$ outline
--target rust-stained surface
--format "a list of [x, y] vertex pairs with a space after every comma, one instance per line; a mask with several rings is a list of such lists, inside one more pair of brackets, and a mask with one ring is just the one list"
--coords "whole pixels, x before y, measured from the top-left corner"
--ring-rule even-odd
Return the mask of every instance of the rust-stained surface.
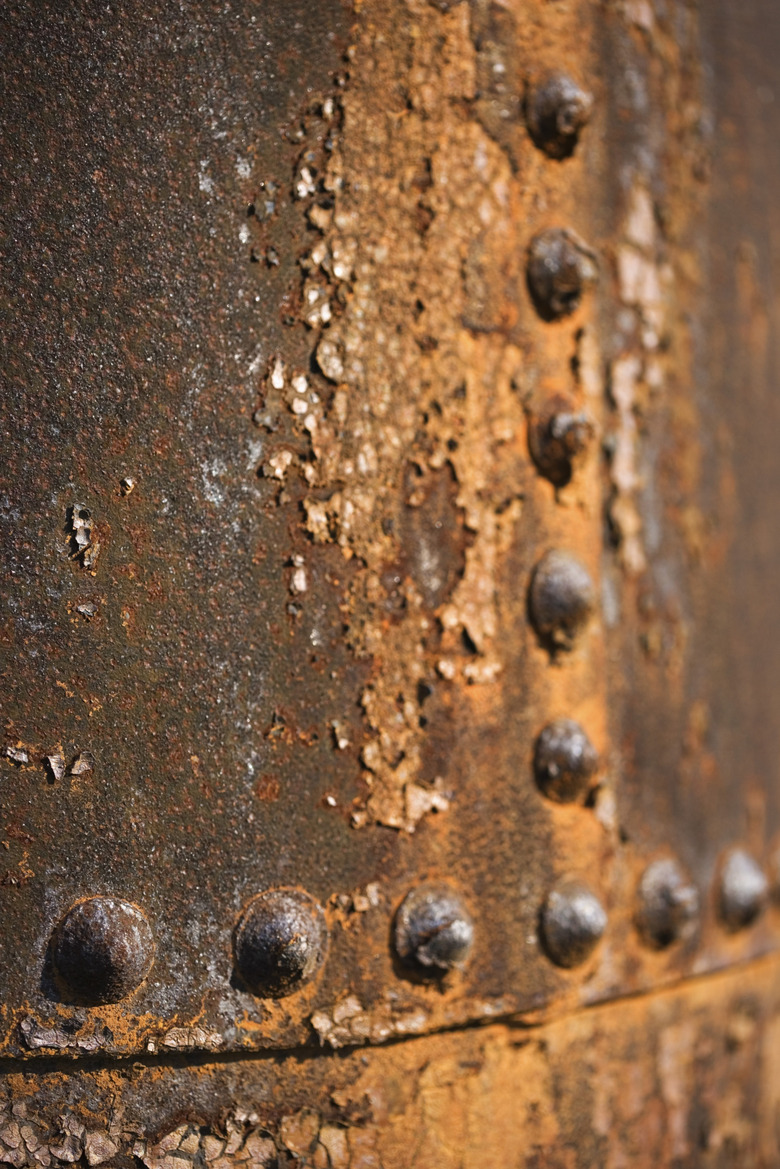
[[[557, 389], [597, 422], [604, 409], [593, 295], [559, 323], [539, 319], [524, 281], [525, 252], [534, 234], [560, 224], [589, 237], [599, 196], [587, 169], [605, 165], [597, 120], [584, 148], [560, 166], [534, 147], [517, 117], [511, 146], [493, 137], [480, 81], [487, 64], [576, 50], [582, 79], [593, 70], [594, 9], [552, 12], [547, 32], [521, 5], [493, 28], [489, 10], [419, 4], [344, 10], [336, 5], [305, 21], [251, 11], [256, 26], [225, 10], [180, 15], [164, 36], [179, 56], [161, 94], [151, 30], [165, 20], [165, 8], [47, 23], [43, 50], [23, 32], [35, 6], [5, 15], [16, 46], [5, 148], [14, 160], [7, 276], [37, 311], [9, 313], [7, 406], [27, 443], [10, 446], [5, 736], [13, 754], [2, 759], [7, 842], [6, 919], [15, 948], [5, 967], [4, 1023], [7, 1049], [15, 1054], [241, 1047], [385, 1039], [483, 1017], [544, 1009], [558, 998], [604, 997], [625, 984], [624, 960], [611, 955], [578, 979], [558, 974], [539, 950], [536, 919], [559, 863], [554, 842], [576, 827], [579, 870], [603, 870], [597, 893], [607, 901], [615, 833], [582, 807], [552, 814], [531, 779], [533, 739], [548, 717], [577, 716], [607, 760], [602, 624], [596, 617], [566, 660], [554, 663], [526, 618], [526, 586], [538, 557], [559, 542], [578, 554], [597, 581], [602, 483], [597, 441], [585, 452], [562, 506], [527, 454], [526, 418]], [[140, 990], [117, 1005], [85, 1006], [52, 971], [49, 935], [75, 899], [117, 895], [145, 910], [156, 938], [154, 967]], [[253, 896], [272, 886], [300, 886], [325, 906], [331, 939], [323, 971], [294, 997], [258, 1000], [233, 976], [231, 940], [238, 914]], [[393, 914], [410, 886], [451, 876], [477, 924], [468, 967], [429, 985], [395, 967], [390, 942]], [[70, 47], [57, 58], [64, 113], [30, 119], [29, 100], [41, 102], [57, 37]], [[69, 184], [70, 197], [41, 223], [54, 179]], [[101, 53], [118, 62], [123, 83], [108, 87]], [[525, 179], [515, 177], [522, 142]]]
[[[0, 815], [0, 1029], [10, 1095], [0, 1157], [11, 1164], [140, 1159], [151, 1169], [187, 1161], [330, 1166], [776, 1164], [777, 906], [778, 795], [777, 463], [773, 278], [778, 175], [775, 66], [780, 20], [766, 0], [714, 3], [376, 0], [92, 5], [23, 0], [0, 13], [5, 91], [2, 108], [2, 529]], [[298, 954], [281, 979], [233, 969], [242, 911], [276, 888], [316, 920], [316, 955]], [[117, 904], [143, 945], [109, 992], [92, 991], [60, 923], [75, 903], [77, 923]], [[415, 888], [453, 889], [457, 958], [426, 970], [394, 954], [399, 907]], [[536, 738], [559, 720], [575, 720], [597, 757], [569, 802], [547, 799], [533, 779]], [[574, 888], [588, 918], [574, 937], [565, 906], [554, 945], [549, 905]], [[542, 566], [569, 565], [550, 593]]]
[[776, 958], [654, 994], [603, 1005], [538, 1028], [496, 1024], [327, 1057], [310, 1053], [173, 1063], [152, 1061], [64, 1071], [60, 1061], [34, 1075], [16, 1065], [7, 1077], [0, 1098], [0, 1146], [3, 1162], [17, 1168], [76, 1162], [169, 1169], [208, 1165], [271, 1169], [296, 1165], [317, 1169], [458, 1169], [489, 1165], [617, 1168], [626, 1165], [753, 1169], [777, 1165], [780, 1154], [777, 1126], [780, 987]]

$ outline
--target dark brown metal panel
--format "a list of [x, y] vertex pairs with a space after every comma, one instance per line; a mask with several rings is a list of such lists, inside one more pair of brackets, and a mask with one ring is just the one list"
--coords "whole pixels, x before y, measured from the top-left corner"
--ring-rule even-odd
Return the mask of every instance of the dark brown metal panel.
[[776, 720], [774, 294], [778, 18], [755, 0], [745, 7], [519, 1], [287, 4], [60, 6], [30, 0], [4, 8], [2, 276], [3, 556], [0, 782], [2, 1027], [9, 1103], [0, 1133], [2, 1162], [176, 1165], [468, 1165], [775, 1164], [775, 950]]
[[14, 1068], [3, 1085], [0, 1133], [4, 1163], [17, 1167], [75, 1162], [168, 1169], [215, 1164], [266, 1169], [302, 1165], [316, 1169], [455, 1169], [494, 1163], [518, 1168], [633, 1165], [755, 1169], [775, 1165], [778, 1159], [777, 1102], [778, 971], [774, 960], [632, 1000], [610, 1003], [531, 1030], [498, 1024], [323, 1057], [295, 1054], [160, 1065], [155, 1061], [105, 1069], [44, 1066], [34, 1077]]
[[[721, 517], [704, 498], [706, 453], [729, 429], [694, 373], [706, 306], [704, 216], [710, 143], [694, 10], [674, 18], [620, 9], [417, 5], [364, 12], [351, 32], [341, 7], [304, 21], [245, 8], [55, 15], [33, 39], [34, 6], [9, 10], [7, 421], [9, 502], [4, 779], [7, 849], [7, 1041], [11, 1052], [293, 1045], [316, 1036], [335, 1046], [624, 993], [771, 948], [770, 925], [733, 942], [718, 922], [718, 862], [728, 845], [758, 843], [732, 830], [745, 782], [710, 740], [727, 729], [703, 684], [719, 613], [731, 612], [723, 566], [742, 562]], [[239, 915], [255, 896], [277, 887], [302, 889], [323, 907], [329, 940], [304, 967], [312, 984], [276, 1003], [231, 947]], [[449, 884], [474, 926], [474, 948], [405, 970], [393, 956], [393, 917], [407, 892], [425, 883]], [[559, 719], [576, 720], [600, 761], [571, 805], [544, 798], [533, 778], [534, 741]], [[661, 849], [677, 857], [685, 942], [659, 957], [636, 934], [636, 881]], [[588, 112], [568, 155], [522, 118], [533, 102], [570, 100]], [[77, 972], [98, 927], [140, 953], [102, 989]], [[613, 546], [601, 555], [605, 499]], [[585, 961], [608, 924], [597, 961]]]
[[727, 4], [706, 15], [705, 26], [713, 59], [711, 87], [718, 138], [713, 172], [708, 277], [709, 306], [707, 319], [713, 407], [721, 428], [728, 428], [735, 492], [731, 530], [733, 546], [726, 591], [718, 611], [707, 616], [713, 627], [712, 644], [721, 657], [713, 662], [713, 674], [730, 679], [719, 699], [713, 722], [722, 727], [724, 768], [742, 777], [746, 810], [757, 823], [765, 813], [767, 845], [780, 827], [777, 764], [780, 729], [776, 697], [780, 680], [776, 650], [780, 629], [773, 599], [780, 563], [780, 537], [772, 510], [780, 482], [776, 450], [780, 412], [778, 351], [776, 338], [779, 217], [776, 193], [780, 170], [776, 140], [780, 91], [777, 58], [780, 41], [780, 18], [774, 7], [752, 2], [737, 16]]
[[[3, 205], [4, 617], [4, 1004], [8, 1028], [18, 1029], [20, 1002], [57, 1001], [45, 957], [51, 927], [73, 900], [93, 894], [115, 894], [140, 903], [154, 921], [158, 960], [143, 1004], [108, 1025], [117, 1039], [146, 1019], [199, 1012], [209, 968], [230, 995], [230, 931], [241, 900], [271, 884], [304, 884], [323, 899], [382, 862], [382, 843], [365, 844], [322, 806], [326, 789], [340, 794], [354, 767], [332, 753], [327, 721], [341, 712], [333, 696], [334, 677], [353, 690], [359, 671], [338, 640], [338, 594], [323, 585], [316, 653], [287, 611], [293, 504], [276, 508], [257, 472], [262, 444], [251, 422], [258, 375], [289, 334], [284, 302], [306, 227], [290, 185], [305, 153], [321, 155], [333, 120], [321, 107], [335, 95], [349, 21], [340, 3], [309, 7], [136, 5], [97, 10], [92, 5], [15, 5], [4, 7]], [[90, 545], [81, 552], [76, 527], [83, 511]], [[305, 744], [306, 768], [290, 755], [294, 743]]]
[[[664, 288], [662, 344], [648, 348], [640, 336], [650, 304], [630, 307], [641, 325], [639, 338], [627, 336], [622, 322], [615, 336], [620, 349], [612, 365], [614, 431], [623, 427], [621, 403], [615, 401], [614, 378], [627, 356], [638, 358], [639, 376], [628, 381], [635, 430], [630, 450], [636, 481], [630, 500], [636, 522], [638, 564], [627, 572], [626, 540], [616, 523], [618, 571], [608, 572], [616, 595], [613, 652], [616, 658], [613, 736], [620, 753], [619, 812], [629, 865], [642, 865], [658, 854], [675, 854], [694, 877], [705, 898], [705, 920], [718, 923], [722, 869], [730, 849], [741, 848], [770, 870], [779, 827], [777, 797], [777, 622], [772, 599], [780, 558], [771, 502], [780, 486], [775, 456], [778, 416], [772, 321], [776, 312], [772, 254], [776, 234], [777, 151], [774, 146], [778, 29], [775, 11], [756, 3], [739, 13], [729, 4], [705, 6], [700, 30], [693, 6], [653, 16], [647, 29], [616, 27], [606, 59], [615, 94], [612, 147], [622, 189], [619, 205], [631, 212], [632, 191], [648, 191], [655, 223], [648, 238]], [[695, 968], [734, 961], [734, 941], [717, 926], [700, 939]], [[770, 942], [759, 930], [747, 944], [755, 953]], [[657, 62], [643, 56], [646, 41], [655, 41]], [[634, 260], [643, 250], [627, 239], [623, 245]]]
[[[495, 136], [502, 89], [487, 81], [534, 45], [521, 13], [381, 7], [360, 25], [345, 61], [346, 14], [334, 6], [310, 22], [245, 6], [229, 9], [56, 14], [34, 38], [35, 5], [7, 11], [9, 228], [6, 425], [26, 439], [10, 445], [4, 789], [7, 847], [6, 1037], [12, 1053], [288, 1045], [320, 1037], [335, 1046], [538, 1007], [580, 983], [556, 975], [537, 936], [540, 907], [557, 874], [549, 852], [553, 820], [532, 779], [533, 738], [552, 715], [578, 714], [603, 749], [603, 675], [596, 622], [557, 677], [555, 636], [528, 608], [528, 586], [539, 557], [563, 540], [597, 572], [598, 468], [594, 445], [571, 501], [589, 514], [585, 527], [557, 515], [551, 484], [538, 478], [527, 452], [525, 414], [546, 408], [548, 383], [584, 398], [568, 367], [593, 298], [549, 310], [525, 283], [524, 258], [532, 237], [569, 248], [584, 295], [594, 266], [582, 209], [588, 154], [569, 159], [565, 173], [528, 141], [515, 98], [512, 145]], [[240, 912], [256, 894], [277, 886], [302, 888], [325, 907], [330, 950], [312, 985], [276, 1004], [234, 966], [231, 940]], [[392, 954], [392, 918], [411, 887], [448, 879], [474, 921], [476, 942], [465, 972], [404, 971]], [[109, 930], [108, 946], [142, 951], [106, 988], [78, 973], [80, 957], [96, 963], [88, 931]], [[537, 37], [543, 59], [591, 34], [593, 12], [585, 8]], [[580, 871], [604, 850], [598, 822], [582, 815]], [[532, 186], [513, 189], [519, 142]], [[45, 100], [54, 90], [64, 107], [55, 119]], [[470, 114], [477, 99], [487, 131]], [[533, 209], [541, 191], [552, 211]]]

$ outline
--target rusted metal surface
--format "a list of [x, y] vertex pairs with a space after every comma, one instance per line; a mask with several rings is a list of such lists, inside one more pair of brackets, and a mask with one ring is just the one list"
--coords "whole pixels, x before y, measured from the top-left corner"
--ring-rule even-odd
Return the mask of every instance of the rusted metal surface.
[[160, 1063], [153, 1059], [103, 1068], [45, 1065], [36, 1076], [17, 1065], [6, 1077], [0, 1099], [0, 1141], [4, 1161], [18, 1168], [70, 1162], [169, 1169], [208, 1165], [271, 1169], [296, 1165], [320, 1169], [453, 1169], [490, 1164], [532, 1167], [622, 1166], [769, 1167], [780, 1159], [777, 1127], [780, 984], [777, 958], [628, 1001], [620, 1000], [534, 1028], [497, 1024], [324, 1057], [312, 1053]]
[[[563, 169], [532, 146], [518, 112], [512, 144], [491, 138], [493, 99], [477, 93], [484, 70], [530, 51], [521, 6], [494, 25], [492, 10], [422, 4], [349, 13], [334, 5], [314, 21], [215, 9], [206, 19], [185, 9], [162, 39], [181, 55], [163, 79], [154, 48], [128, 50], [167, 19], [165, 7], [50, 23], [41, 45], [27, 34], [35, 5], [6, 15], [15, 56], [4, 146], [12, 161], [8, 279], [35, 309], [9, 315], [7, 404], [27, 442], [9, 447], [8, 630], [5, 706], [6, 921], [15, 945], [4, 970], [5, 1045], [11, 1054], [285, 1046], [320, 1039], [336, 1046], [539, 1008], [581, 989], [559, 976], [539, 947], [536, 918], [558, 874], [550, 845], [558, 829], [531, 776], [534, 735], [551, 716], [576, 715], [604, 753], [604, 654], [593, 597], [555, 599], [555, 575], [531, 626], [526, 615], [527, 584], [542, 554], [562, 542], [597, 581], [600, 469], [594, 442], [564, 511], [528, 456], [525, 417], [556, 383], [598, 417], [601, 391], [571, 376], [570, 360], [595, 328], [583, 198], [596, 202], [585, 172], [600, 156], [597, 112], [589, 152], [576, 152]], [[50, 940], [72, 903], [94, 896], [121, 898], [145, 912], [155, 938], [154, 967], [134, 995], [90, 1006], [63, 976]], [[251, 898], [276, 887], [300, 888], [325, 908], [328, 958], [299, 992], [278, 1001], [254, 994], [234, 962], [234, 929]], [[476, 931], [469, 963], [442, 982], [401, 967], [390, 942], [396, 908], [419, 882], [453, 880]], [[533, 239], [556, 239], [589, 266], [574, 294], [564, 252], [543, 294], [566, 301], [561, 322], [542, 321], [525, 282], [526, 253]], [[57, 38], [65, 112], [50, 120], [28, 104], [40, 100]], [[582, 863], [590, 867], [613, 847], [594, 815], [579, 808]], [[553, 16], [557, 44], [571, 47], [595, 33], [591, 9]], [[71, 192], [42, 231], [45, 192], [57, 179]], [[623, 982], [606, 963], [590, 994], [603, 997]], [[112, 986], [122, 959], [105, 941], [101, 963]], [[535, 182], [528, 190], [514, 177], [521, 145]], [[116, 58], [122, 82], [108, 86], [107, 67]]]
[[[619, 753], [621, 776], [617, 796], [624, 857], [675, 856], [727, 925], [730, 873], [734, 853], [746, 853], [755, 903], [743, 922], [758, 915], [765, 898], [780, 822], [774, 769], [780, 728], [774, 698], [779, 684], [776, 619], [769, 602], [769, 582], [780, 563], [780, 547], [769, 514], [780, 485], [774, 451], [777, 422], [776, 363], [769, 341], [761, 341], [762, 321], [773, 316], [776, 295], [767, 266], [747, 277], [744, 256], [765, 254], [768, 265], [776, 230], [777, 157], [772, 142], [778, 112], [767, 98], [773, 84], [780, 23], [771, 6], [754, 3], [737, 20], [731, 5], [680, 10], [678, 20], [665, 26], [658, 17], [640, 34], [656, 45], [656, 61], [638, 56], [627, 33], [612, 40], [606, 66], [611, 78], [623, 78], [622, 98], [616, 104], [633, 117], [615, 118], [609, 138], [616, 160], [621, 160], [628, 227], [617, 258], [622, 296], [635, 315], [633, 351], [618, 333], [622, 349], [612, 358], [613, 433], [618, 451], [631, 457], [621, 466], [623, 480], [634, 475], [630, 519], [613, 516], [622, 488], [615, 486], [612, 518], [620, 538], [617, 560], [604, 571], [612, 602], [611, 742]], [[641, 275], [638, 189], [652, 195], [653, 222], [647, 221], [662, 284], [662, 345], [648, 354], [642, 330], [658, 328], [639, 295], [648, 273]], [[737, 957], [727, 930], [710, 937], [710, 959], [727, 963]], [[685, 41], [694, 16], [702, 21], [693, 41]]]
[[773, 73], [780, 18], [757, 0], [739, 14], [694, 4], [492, 2], [126, 3], [103, 10], [26, 0], [0, 13], [6, 64], [0, 140], [7, 178], [3, 204], [2, 716], [2, 1036], [9, 1100], [0, 1157], [13, 1165], [141, 1160], [154, 1169], [188, 1160], [329, 1166], [525, 1164], [775, 1164], [777, 907], [778, 626], [770, 583], [780, 561], [771, 503], [778, 489], [772, 279], [779, 185]]

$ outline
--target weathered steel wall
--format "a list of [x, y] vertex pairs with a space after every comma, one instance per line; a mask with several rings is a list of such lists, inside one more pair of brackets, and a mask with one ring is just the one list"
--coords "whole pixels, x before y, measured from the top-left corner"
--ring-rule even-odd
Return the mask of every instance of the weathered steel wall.
[[144, 1165], [151, 1169], [244, 1165], [248, 1169], [301, 1165], [327, 1169], [375, 1169], [434, 1166], [443, 1169], [488, 1165], [544, 1167], [648, 1165], [714, 1167], [778, 1164], [778, 983], [776, 963], [760, 962], [747, 968], [559, 1018], [541, 1029], [499, 1023], [327, 1056], [296, 1053], [233, 1060], [215, 1057], [173, 1064], [147, 1060], [78, 1072], [56, 1060], [34, 1075], [17, 1068], [8, 1078], [8, 1092], [18, 1101], [5, 1112], [0, 1137], [6, 1146], [5, 1161], [11, 1165], [73, 1163], [84, 1154], [88, 1164]]
[[184, 1161], [265, 1166], [692, 1165], [777, 1165], [778, 871], [778, 616], [776, 317], [779, 17], [768, 3], [530, 0], [298, 2], [60, 4], [26, 0], [3, 8], [2, 195], [2, 650], [0, 1028], [5, 1065], [0, 1160], [17, 1167], [79, 1161], [173, 1169]]

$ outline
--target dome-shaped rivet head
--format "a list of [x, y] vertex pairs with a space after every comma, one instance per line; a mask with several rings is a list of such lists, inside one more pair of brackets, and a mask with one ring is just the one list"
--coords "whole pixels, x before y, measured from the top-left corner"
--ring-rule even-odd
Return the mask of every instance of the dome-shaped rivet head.
[[543, 319], [550, 321], [564, 317], [578, 309], [585, 287], [596, 280], [598, 272], [594, 252], [569, 229], [548, 229], [536, 236], [529, 246], [526, 271], [529, 291], [537, 311]]
[[453, 969], [462, 967], [468, 959], [473, 943], [474, 932], [472, 920], [459, 895], [447, 886], [431, 884], [418, 887], [407, 895], [397, 912], [394, 929], [394, 941], [397, 954], [404, 963], [427, 977], [438, 977]]
[[721, 871], [719, 912], [728, 929], [736, 931], [749, 925], [761, 914], [765, 907], [768, 895], [768, 881], [763, 871], [754, 858], [742, 849], [735, 849], [728, 854]]
[[656, 949], [662, 949], [677, 941], [690, 936], [695, 929], [700, 903], [698, 891], [686, 876], [679, 864], [671, 858], [665, 858], [652, 862], [645, 870], [639, 882], [636, 924], [641, 936], [646, 943]]
[[326, 921], [321, 906], [303, 890], [283, 888], [262, 892], [248, 904], [236, 927], [234, 935], [234, 955], [237, 970], [243, 983], [255, 994], [261, 997], [280, 998], [295, 992], [314, 976], [324, 960], [328, 938]]
[[118, 898], [99, 896], [76, 903], [55, 928], [51, 944], [51, 957], [57, 975], [71, 996], [85, 1004], [103, 1004], [117, 1002], [134, 992], [147, 975], [153, 962], [155, 947], [150, 925], [142, 911], [135, 905]]
[[592, 440], [594, 432], [593, 424], [586, 413], [576, 411], [561, 397], [557, 397], [539, 417], [530, 420], [528, 436], [530, 453], [539, 472], [556, 487], [562, 487], [568, 484], [572, 477], [575, 461], [587, 448]]
[[587, 735], [579, 723], [566, 717], [552, 722], [545, 727], [537, 738], [534, 756], [534, 772], [537, 784], [544, 795], [553, 800], [562, 803], [573, 802], [585, 794], [598, 767], [598, 754]]
[[535, 568], [531, 582], [529, 599], [530, 615], [535, 628], [541, 639], [557, 649], [570, 649], [576, 637], [585, 627], [595, 607], [595, 590], [589, 574], [578, 559], [566, 552], [554, 550], [546, 554]]
[[593, 108], [593, 97], [564, 73], [555, 73], [529, 91], [525, 104], [527, 125], [534, 143], [551, 158], [563, 159], [571, 155], [577, 143], [580, 132], [588, 122]]
[[541, 919], [542, 938], [545, 949], [551, 960], [559, 966], [570, 968], [582, 964], [591, 954], [604, 934], [607, 924], [607, 915], [600, 901], [588, 887], [579, 881], [569, 879], [559, 883], [550, 893], [542, 910]]

